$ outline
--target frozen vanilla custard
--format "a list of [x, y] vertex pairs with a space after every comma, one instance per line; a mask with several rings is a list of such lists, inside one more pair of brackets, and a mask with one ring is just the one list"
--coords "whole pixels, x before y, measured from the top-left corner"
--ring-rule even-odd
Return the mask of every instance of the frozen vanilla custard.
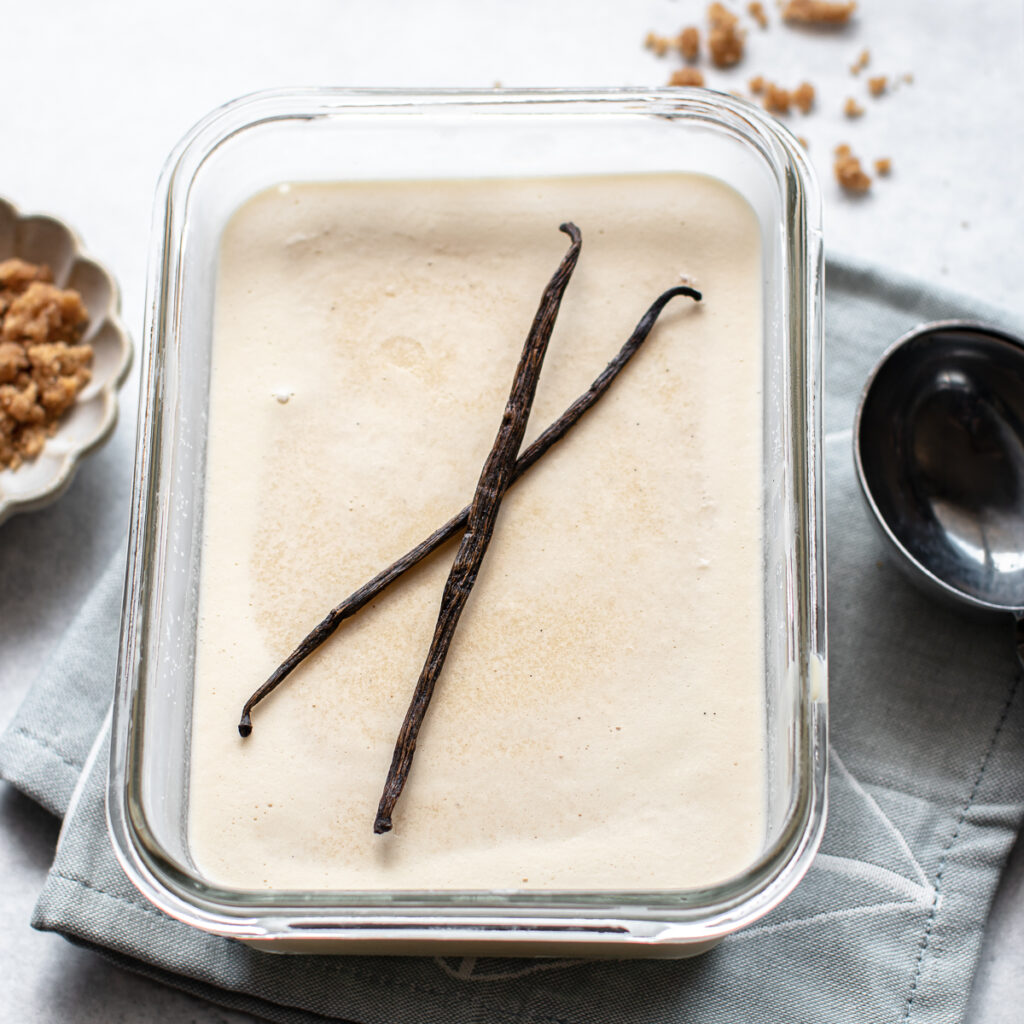
[[[543, 179], [285, 184], [256, 196], [238, 210], [223, 232], [216, 289], [190, 764], [188, 846], [197, 867], [212, 885], [276, 890], [674, 890], [705, 886], [740, 873], [762, 852], [766, 834], [763, 476], [762, 244], [758, 219], [743, 197], [712, 177], [667, 174]], [[583, 232], [582, 254], [557, 319], [527, 430], [527, 445], [591, 384], [659, 293], [683, 280], [702, 290], [703, 302], [673, 299], [642, 349], [590, 413], [509, 491], [424, 724], [393, 832], [374, 836], [372, 824], [398, 732], [427, 650], [456, 544], [448, 544], [352, 618], [253, 713], [253, 734], [242, 740], [236, 729], [242, 703], [328, 610], [468, 503], [502, 415], [517, 360], [543, 290], [569, 245], [557, 226], [571, 219]]]

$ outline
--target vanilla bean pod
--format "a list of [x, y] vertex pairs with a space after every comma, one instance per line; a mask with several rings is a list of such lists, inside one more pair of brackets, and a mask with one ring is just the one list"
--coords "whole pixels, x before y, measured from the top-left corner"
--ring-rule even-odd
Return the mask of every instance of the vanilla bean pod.
[[405, 785], [414, 757], [418, 735], [442, 670], [460, 618], [473, 587], [490, 542], [504, 495], [513, 481], [516, 460], [525, 432], [546, 352], [564, 293], [580, 255], [581, 237], [577, 226], [567, 222], [559, 227], [571, 237], [573, 243], [544, 292], [520, 356], [510, 393], [492, 448], [485, 460], [470, 507], [467, 523], [444, 588], [435, 631], [396, 744], [374, 824], [375, 834], [391, 831], [393, 809]]
[[[345, 620], [358, 612], [407, 572], [462, 531], [466, 525], [470, 509], [468, 505], [425, 539], [335, 606], [249, 698], [244, 705], [238, 728], [241, 736], [248, 736], [252, 730], [251, 711], [283, 682], [297, 666], [329, 639]], [[648, 309], [637, 324], [632, 334], [598, 377], [545, 431], [534, 440], [516, 462], [513, 481], [517, 480], [570, 431], [607, 391], [615, 379], [647, 339], [664, 307], [675, 297], [684, 296], [700, 301], [701, 293], [687, 286], [676, 286], [662, 293]]]

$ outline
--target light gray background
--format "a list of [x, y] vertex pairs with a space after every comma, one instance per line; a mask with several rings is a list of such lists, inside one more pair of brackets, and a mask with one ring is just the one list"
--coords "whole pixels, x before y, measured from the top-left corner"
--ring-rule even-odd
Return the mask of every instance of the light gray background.
[[[649, 28], [668, 34], [702, 19], [705, 3], [692, 0], [519, 0], [515, 3], [492, 0], [318, 0], [199, 2], [0, 0], [0, 194], [26, 211], [51, 213], [70, 222], [122, 283], [124, 319], [136, 340], [141, 334], [152, 193], [164, 157], [189, 126], [211, 108], [246, 92], [278, 85], [466, 86], [661, 85], [678, 61], [657, 59], [641, 47]], [[807, 141], [823, 187], [827, 248], [881, 262], [1024, 313], [1020, 282], [1024, 261], [1024, 114], [1024, 14], [1020, 0], [969, 5], [920, 0], [861, 0], [855, 24], [837, 33], [782, 28], [770, 3], [771, 28], [764, 32], [750, 24], [746, 59], [736, 71], [707, 74], [713, 88], [740, 89], [757, 72], [790, 87], [806, 77], [819, 89], [816, 112], [786, 119]], [[56, 506], [0, 525], [0, 728], [5, 723], [125, 532], [138, 376], [136, 367], [121, 395], [124, 412], [113, 442], [86, 463], [69, 492]], [[139, 1021], [235, 1022], [249, 1020], [112, 969], [54, 936], [33, 933], [26, 924], [54, 848], [59, 823], [0, 783], [0, 1023]], [[1023, 863], [1010, 869], [992, 921], [970, 1015], [971, 1023], [1019, 1021], [1024, 990], [1024, 867]], [[891, 155], [895, 170], [863, 199], [844, 196], [832, 180], [830, 153], [842, 141], [867, 160]], [[847, 67], [865, 46], [872, 52], [871, 74], [912, 74], [914, 81], [875, 101]], [[856, 95], [868, 112], [854, 123], [839, 113], [846, 95]]]

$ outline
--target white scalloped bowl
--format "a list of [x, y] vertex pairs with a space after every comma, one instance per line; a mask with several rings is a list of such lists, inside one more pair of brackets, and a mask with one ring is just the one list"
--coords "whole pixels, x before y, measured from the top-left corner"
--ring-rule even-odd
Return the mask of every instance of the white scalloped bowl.
[[13, 514], [39, 509], [60, 497], [67, 490], [81, 461], [109, 438], [117, 422], [117, 389], [126, 376], [132, 360], [132, 343], [119, 317], [120, 300], [117, 285], [108, 271], [86, 254], [76, 234], [59, 220], [47, 216], [21, 214], [12, 204], [0, 199], [0, 261], [13, 257], [48, 265], [58, 286], [78, 290], [90, 317], [83, 340], [94, 347], [92, 378], [35, 459], [24, 462], [18, 469], [0, 469], [0, 523]]

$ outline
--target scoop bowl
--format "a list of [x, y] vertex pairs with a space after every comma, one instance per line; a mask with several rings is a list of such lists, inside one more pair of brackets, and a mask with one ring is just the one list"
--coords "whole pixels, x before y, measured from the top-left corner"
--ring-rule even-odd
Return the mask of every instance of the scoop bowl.
[[924, 324], [901, 338], [886, 352], [865, 384], [854, 425], [854, 453], [858, 479], [868, 504], [898, 563], [934, 594], [982, 609], [1024, 615], [1024, 341], [993, 327], [961, 320]]

